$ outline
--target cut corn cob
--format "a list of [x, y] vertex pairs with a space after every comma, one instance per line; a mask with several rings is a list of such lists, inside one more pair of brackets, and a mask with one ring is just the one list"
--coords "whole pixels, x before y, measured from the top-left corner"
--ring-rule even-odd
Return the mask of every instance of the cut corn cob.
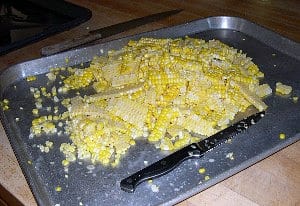
[[138, 91], [143, 88], [144, 83], [138, 83], [136, 84], [132, 84], [122, 88], [113, 88], [105, 90], [102, 92], [92, 95], [91, 95], [86, 98], [88, 100], [86, 101], [92, 102], [103, 99], [109, 99], [115, 97], [119, 97], [125, 95], [131, 94]]
[[232, 81], [231, 80], [231, 85], [238, 88], [244, 97], [260, 111], [262, 111], [266, 109], [267, 107], [267, 105], [255, 94], [250, 91], [243, 83], [239, 83]]
[[107, 110], [114, 115], [133, 125], [134, 126], [139, 129], [143, 129], [145, 120], [147, 116], [147, 112], [148, 112], [146, 105], [140, 104], [137, 102], [124, 98], [115, 98], [111, 100], [110, 99], [109, 104]]
[[271, 87], [267, 84], [261, 84], [263, 85], [259, 85], [256, 89], [256, 91], [255, 91], [258, 96], [261, 97], [265, 97], [271, 94], [272, 92], [272, 91]]

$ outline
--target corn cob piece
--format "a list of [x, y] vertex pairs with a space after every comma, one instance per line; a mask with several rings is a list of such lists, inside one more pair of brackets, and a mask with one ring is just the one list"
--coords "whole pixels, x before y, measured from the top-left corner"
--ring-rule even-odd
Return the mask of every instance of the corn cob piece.
[[159, 116], [151, 133], [148, 138], [149, 141], [154, 142], [159, 140], [165, 136], [167, 129], [170, 123], [176, 119], [179, 115], [179, 110], [173, 107], [166, 107], [164, 108], [163, 108]]
[[218, 131], [214, 128], [214, 123], [210, 121], [208, 121], [195, 114], [193, 114], [186, 117], [182, 118], [180, 122], [178, 122], [179, 125], [190, 132], [193, 132], [202, 135], [206, 136], [210, 136]]
[[112, 64], [107, 64], [104, 66], [103, 66], [101, 70], [102, 70], [103, 77], [108, 81], [111, 81], [111, 79], [119, 74], [119, 68], [121, 64], [121, 62], [115, 62]]
[[272, 94], [272, 90], [270, 86], [267, 84], [263, 84], [258, 86], [257, 86], [255, 90], [256, 95], [257, 95], [262, 98], [263, 97], [265, 97], [271, 94]]
[[116, 76], [111, 79], [111, 83], [112, 87], [118, 87], [125, 86], [131, 84], [136, 84], [134, 83], [138, 82], [138, 76], [134, 73], [129, 73], [131, 74], [127, 74]]
[[114, 98], [109, 101], [109, 105], [106, 109], [111, 113], [114, 115], [119, 117], [125, 121], [133, 125], [137, 128], [139, 129], [143, 129], [145, 120], [146, 120], [148, 110], [146, 105], [141, 104], [132, 100], [123, 98]]
[[131, 94], [141, 90], [144, 84], [145, 83], [141, 82], [140, 83], [128, 85], [122, 88], [116, 88], [108, 89], [100, 93], [99, 93], [92, 95], [86, 97], [86, 101], [89, 102], [94, 102], [102, 99], [106, 99], [118, 97], [125, 95]]
[[84, 103], [82, 98], [78, 97], [76, 97], [71, 99], [71, 104], [68, 109], [70, 117], [73, 118], [79, 115], [84, 115], [98, 117], [105, 117], [109, 116], [108, 112], [102, 107], [98, 105], [94, 104]]
[[230, 85], [237, 87], [239, 90], [248, 101], [252, 104], [260, 111], [266, 110], [267, 106], [256, 94], [251, 92], [244, 84], [231, 81]]

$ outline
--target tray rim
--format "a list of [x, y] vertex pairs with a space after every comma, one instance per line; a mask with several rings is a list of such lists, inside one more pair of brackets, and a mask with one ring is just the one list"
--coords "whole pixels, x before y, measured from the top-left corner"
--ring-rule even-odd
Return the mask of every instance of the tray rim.
[[[275, 44], [267, 45], [300, 61], [300, 56], [296, 55], [293, 49], [300, 52], [300, 44], [294, 41], [282, 36], [275, 32], [251, 21], [240, 17], [230, 16], [212, 16], [195, 20], [185, 23], [169, 27], [164, 27], [160, 29], [128, 36], [102, 43], [53, 55], [51, 56], [38, 58], [13, 65], [0, 72], [0, 99], [2, 99], [3, 91], [10, 85], [6, 80], [3, 86], [2, 83], [5, 78], [11, 71], [16, 72], [25, 65], [29, 65], [33, 63], [38, 63], [46, 59], [50, 59], [51, 61], [58, 57], [60, 62], [61, 63], [65, 63], [65, 57], [71, 56], [76, 58], [83, 52], [91, 52], [96, 48], [115, 42], [128, 40], [134, 38], [138, 38], [146, 35], [147, 36], [155, 35], [160, 32], [169, 31], [184, 26], [194, 26], [190, 24], [205, 23], [216, 23], [214, 22], [209, 22], [212, 18], [213, 20], [233, 18], [240, 21], [248, 23], [255, 27], [264, 31], [269, 35], [274, 35], [274, 40], [282, 40], [280, 45]], [[269, 150], [259, 156], [247, 160], [245, 164], [234, 167], [230, 169], [230, 172], [223, 173], [207, 183], [203, 184], [203, 189], [196, 187], [180, 196], [164, 203], [160, 205], [171, 205], [177, 203], [202, 191], [239, 172], [264, 159], [278, 151], [300, 140], [300, 132], [293, 137], [284, 142], [285, 143]], [[15, 141], [15, 138], [11, 136], [11, 129], [9, 125], [9, 122], [5, 116], [3, 111], [0, 111], [0, 119], [11, 146], [16, 157], [27, 182], [38, 205], [51, 205], [50, 199], [45, 198], [48, 196], [46, 191], [38, 186], [35, 182], [38, 182], [32, 176], [32, 172], [37, 176], [34, 169], [27, 169], [27, 161], [21, 158], [19, 154], [25, 152], [15, 146], [18, 144], [11, 144]], [[219, 29], [225, 29], [240, 31], [237, 28], [228, 27], [224, 28], [212, 24], [211, 28], [202, 30], [197, 32]], [[246, 34], [266, 44], [261, 38], [258, 38], [242, 31], [241, 32]], [[22, 78], [32, 75], [32, 74], [22, 72]], [[288, 49], [286, 45], [284, 51], [280, 50], [281, 46], [288, 44]], [[290, 48], [294, 46], [297, 48]], [[72, 60], [70, 64], [74, 63]], [[19, 78], [14, 81], [20, 80]]]

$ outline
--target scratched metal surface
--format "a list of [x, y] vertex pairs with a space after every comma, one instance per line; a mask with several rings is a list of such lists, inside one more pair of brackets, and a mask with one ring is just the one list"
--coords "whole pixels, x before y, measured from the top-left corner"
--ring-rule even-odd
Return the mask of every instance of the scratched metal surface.
[[[30, 86], [46, 86], [47, 79], [44, 75], [51, 67], [80, 65], [82, 63], [88, 64], [94, 55], [102, 55], [101, 49], [105, 54], [108, 50], [121, 48], [130, 39], [135, 39], [142, 36], [161, 37], [178, 37], [187, 35], [205, 39], [218, 39], [247, 53], [265, 74], [265, 81], [274, 89], [276, 82], [280, 81], [293, 87], [292, 96], [300, 96], [300, 71], [299, 67], [300, 59], [300, 45], [253, 23], [243, 19], [232, 17], [209, 17], [173, 27], [167, 28], [81, 49], [71, 51], [19, 64], [6, 69], [0, 76], [0, 97], [9, 99], [11, 109], [1, 113], [1, 119], [12, 146], [20, 164], [23, 172], [39, 205], [78, 205], [81, 201], [82, 205], [171, 205], [191, 196], [228, 177], [300, 139], [300, 102], [294, 103], [291, 98], [272, 95], [265, 100], [269, 107], [264, 118], [245, 132], [236, 136], [230, 144], [224, 144], [210, 152], [200, 159], [186, 161], [172, 172], [152, 182], [160, 188], [158, 193], [152, 191], [151, 186], [147, 183], [140, 184], [134, 194], [130, 194], [122, 191], [118, 185], [121, 180], [131, 174], [145, 167], [144, 160], [151, 164], [168, 154], [161, 152], [145, 141], [138, 141], [136, 145], [130, 149], [117, 168], [106, 168], [99, 165], [91, 172], [87, 169], [88, 162], [77, 162], [69, 166], [68, 179], [61, 163], [63, 156], [59, 151], [60, 143], [70, 141], [67, 136], [43, 136], [39, 138], [29, 139], [29, 130], [33, 117], [31, 111], [34, 106], [34, 101], [29, 91]], [[54, 141], [54, 147], [48, 154], [40, 152], [36, 145], [42, 144], [47, 140]], [[204, 175], [197, 173], [200, 167], [206, 167], [206, 175], [210, 176], [209, 181], [204, 181]], [[32, 74], [39, 74], [37, 81], [28, 82], [23, 79]], [[286, 133], [287, 138], [281, 141], [278, 137], [279, 132]], [[227, 153], [234, 153], [234, 161], [226, 158]], [[46, 101], [43, 106], [54, 106], [52, 101]], [[59, 185], [63, 188], [61, 192], [56, 192], [55, 187]], [[66, 57], [70, 59], [68, 63], [64, 62]], [[21, 121], [16, 121], [17, 117]], [[28, 164], [29, 160], [33, 164]]]

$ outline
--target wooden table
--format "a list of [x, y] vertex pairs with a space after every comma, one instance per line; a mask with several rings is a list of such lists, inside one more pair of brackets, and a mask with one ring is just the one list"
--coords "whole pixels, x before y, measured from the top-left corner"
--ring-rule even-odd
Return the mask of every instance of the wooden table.
[[[300, 41], [300, 2], [296, 0], [283, 1], [279, 0], [197, 0], [145, 0], [141, 1], [73, 0], [71, 2], [88, 8], [93, 11], [93, 17], [85, 23], [71, 30], [62, 33], [25, 47], [16, 51], [0, 57], [0, 71], [11, 65], [27, 60], [40, 57], [40, 49], [44, 46], [59, 42], [86, 33], [88, 29], [93, 29], [106, 26], [149, 14], [172, 9], [182, 8], [184, 11], [177, 15], [158, 22], [149, 24], [113, 37], [116, 38], [127, 35], [173, 25], [179, 24], [200, 18], [211, 16], [222, 15], [239, 16], [255, 22], [279, 33], [295, 41]], [[178, 204], [179, 206], [206, 205], [300, 205], [300, 142], [297, 142], [241, 172], [202, 192]], [[15, 205], [21, 202], [25, 205], [37, 205], [27, 184], [12, 150], [2, 125], [0, 125], [0, 181], [1, 185], [0, 190], [0, 205], [5, 201]]]

